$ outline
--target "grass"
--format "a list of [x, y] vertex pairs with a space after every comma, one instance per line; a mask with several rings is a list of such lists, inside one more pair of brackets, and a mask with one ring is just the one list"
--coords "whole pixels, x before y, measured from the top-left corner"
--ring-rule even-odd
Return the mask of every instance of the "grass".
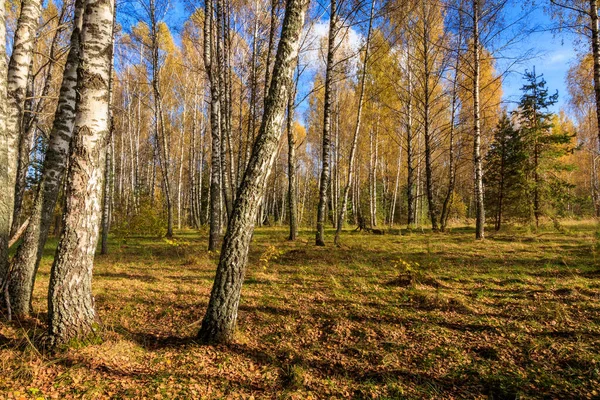
[[[392, 232], [384, 236], [347, 232], [340, 247], [316, 248], [311, 231], [302, 231], [296, 243], [287, 242], [284, 228], [264, 228], [256, 231], [239, 312], [239, 327], [235, 343], [229, 346], [206, 347], [193, 342], [207, 304], [218, 255], [205, 252], [206, 234], [189, 231], [178, 232], [176, 241], [147, 238], [111, 239], [111, 255], [97, 257], [94, 282], [96, 304], [102, 326], [98, 337], [87, 343], [77, 343], [57, 355], [41, 354], [34, 342], [44, 329], [45, 314], [23, 321], [0, 324], [0, 398], [291, 398], [375, 398], [386, 399], [469, 398], [509, 399], [524, 398], [600, 398], [600, 256], [593, 222], [569, 222], [560, 233], [550, 226], [535, 233], [515, 228], [476, 243], [471, 228], [457, 229], [448, 234]], [[34, 296], [34, 309], [44, 310], [54, 243], [48, 245]]]

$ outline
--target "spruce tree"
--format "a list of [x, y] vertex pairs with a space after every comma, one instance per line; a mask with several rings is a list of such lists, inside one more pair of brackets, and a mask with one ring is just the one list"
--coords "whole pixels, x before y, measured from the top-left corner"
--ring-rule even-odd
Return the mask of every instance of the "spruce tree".
[[555, 189], [561, 180], [557, 173], [561, 167], [557, 160], [568, 152], [572, 135], [562, 131], [554, 129], [553, 118], [554, 114], [548, 109], [558, 102], [558, 91], [550, 96], [543, 75], [537, 75], [535, 69], [531, 72], [526, 70], [524, 78], [526, 82], [521, 89], [523, 93], [518, 108], [514, 113], [518, 117], [520, 134], [527, 161], [524, 166], [529, 194], [527, 198], [529, 199], [530, 219], [535, 221], [537, 228], [541, 216], [543, 216], [552, 197], [556, 195]]
[[503, 218], [517, 216], [520, 210], [521, 198], [524, 186], [524, 163], [527, 157], [520, 132], [514, 126], [508, 114], [504, 113], [496, 129], [492, 143], [485, 159], [485, 166], [484, 181], [486, 189], [486, 211], [494, 218], [496, 231], [500, 230]]

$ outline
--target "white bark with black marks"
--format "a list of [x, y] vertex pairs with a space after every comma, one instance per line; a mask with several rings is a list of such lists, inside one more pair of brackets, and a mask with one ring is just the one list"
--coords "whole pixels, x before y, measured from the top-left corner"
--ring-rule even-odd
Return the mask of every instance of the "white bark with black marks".
[[71, 144], [67, 179], [66, 208], [63, 219], [64, 226], [51, 271], [49, 291], [48, 337], [50, 345], [54, 346], [66, 343], [72, 339], [92, 333], [96, 315], [91, 287], [95, 251], [98, 243], [105, 161], [110, 129], [109, 104], [109, 91], [112, 57], [114, 3], [110, 0], [91, 0], [86, 3], [81, 34], [81, 51], [77, 89], [78, 97], [73, 140]]
[[[14, 193], [17, 175], [18, 159], [18, 152], [22, 130], [22, 124], [30, 64], [32, 59], [35, 38], [41, 11], [41, 5], [39, 0], [22, 0], [21, 8], [14, 37], [13, 50], [8, 67], [7, 79], [6, 120], [6, 128], [8, 151], [8, 180], [7, 189], [9, 193], [10, 202], [14, 203]], [[10, 204], [10, 217], [11, 225], [14, 204]]]
[[315, 244], [318, 246], [325, 246], [324, 237], [324, 229], [326, 217], [327, 203], [327, 194], [330, 177], [330, 159], [331, 133], [331, 118], [333, 102], [332, 95], [333, 87], [335, 54], [337, 30], [337, 0], [331, 0], [330, 9], [330, 22], [328, 44], [325, 82], [323, 127], [322, 142], [322, 166], [320, 178], [319, 195], [319, 199], [317, 213], [317, 222]]
[[[8, 137], [6, 129], [7, 72], [6, 49], [5, 2], [0, 2], [0, 187], [8, 188]], [[10, 233], [10, 219], [12, 208], [12, 198], [9, 193], [9, 190], [2, 190], [0, 193], [0, 304], [2, 304], [4, 296], [9, 269], [8, 258], [8, 245]]]
[[295, 62], [298, 52], [308, 2], [304, 0], [288, 0], [268, 96], [261, 126], [235, 202], [224, 240], [209, 303], [198, 337], [204, 342], [215, 343], [232, 341], [235, 329], [242, 285], [246, 269], [249, 246], [253, 233], [259, 205], [265, 191], [266, 181], [274, 162], [282, 129]]
[[480, 100], [480, 45], [479, 22], [480, 5], [479, 0], [473, 0], [473, 66], [474, 70], [473, 83], [473, 98], [474, 138], [473, 159], [474, 163], [475, 179], [474, 185], [475, 189], [476, 215], [476, 239], [484, 239], [485, 213], [484, 207], [483, 170], [481, 150], [481, 123]]
[[42, 180], [39, 184], [30, 221], [15, 255], [10, 287], [10, 296], [15, 314], [19, 316], [27, 315], [30, 311], [31, 296], [35, 281], [36, 274], [48, 236], [66, 167], [75, 118], [76, 98], [77, 72], [80, 52], [79, 39], [82, 21], [82, 5], [84, 0], [78, 0], [75, 5], [74, 26], [71, 38], [71, 46], [66, 60], [57, 108], [54, 119], [53, 126], [50, 132], [48, 146], [43, 166]]

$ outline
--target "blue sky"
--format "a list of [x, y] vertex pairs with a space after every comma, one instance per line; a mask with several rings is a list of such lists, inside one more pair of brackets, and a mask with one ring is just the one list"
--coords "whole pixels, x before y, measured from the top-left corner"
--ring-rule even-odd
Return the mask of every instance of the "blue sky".
[[[519, 99], [521, 94], [520, 89], [523, 83], [522, 74], [525, 70], [530, 70], [535, 66], [537, 74], [543, 74], [551, 92], [559, 90], [559, 103], [553, 108], [553, 112], [565, 107], [568, 100], [568, 95], [565, 80], [566, 74], [571, 64], [576, 58], [576, 46], [588, 46], [585, 40], [580, 44], [575, 44], [573, 35], [563, 33], [556, 35], [548, 31], [541, 31], [530, 35], [510, 49], [507, 55], [518, 56], [532, 49], [536, 56], [512, 67], [503, 84], [504, 100], [510, 110]], [[171, 0], [167, 14], [167, 22], [171, 27], [176, 41], [178, 41], [178, 33], [189, 13], [190, 4], [189, 0]], [[538, 6], [527, 18], [529, 24], [538, 26], [542, 28], [547, 28], [553, 24], [551, 18]], [[507, 20], [515, 19], [521, 11], [518, 3], [508, 12]], [[317, 36], [326, 35], [327, 20], [317, 24]], [[507, 68], [499, 61], [498, 70], [502, 71]], [[127, 24], [126, 18], [120, 18], [122, 23]], [[322, 16], [326, 19], [326, 13]], [[301, 111], [305, 107], [300, 107]]]
[[[525, 53], [529, 50], [533, 50], [535, 56], [514, 67], [513, 72], [509, 74], [503, 84], [504, 98], [508, 108], [512, 108], [522, 95], [520, 89], [523, 84], [522, 74], [526, 70], [531, 70], [535, 67], [537, 75], [543, 74], [550, 92], [554, 93], [557, 89], [559, 93], [559, 100], [552, 110], [556, 112], [567, 106], [568, 94], [565, 79], [569, 68], [576, 58], [576, 46], [583, 46], [583, 50], [587, 50], [587, 43], [584, 39], [580, 45], [573, 42], [575, 38], [572, 34], [566, 33], [553, 34], [547, 30], [541, 30], [530, 35], [526, 39], [514, 46], [511, 52], [516, 55]], [[530, 25], [536, 25], [546, 29], [552, 25], [554, 21], [538, 6], [528, 18]]]

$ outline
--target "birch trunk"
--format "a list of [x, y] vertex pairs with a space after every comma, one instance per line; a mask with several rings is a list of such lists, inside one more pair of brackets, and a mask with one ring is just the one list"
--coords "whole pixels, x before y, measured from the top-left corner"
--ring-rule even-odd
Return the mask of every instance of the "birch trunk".
[[[289, 219], [289, 233], [288, 240], [295, 241], [297, 234], [297, 196], [296, 157], [295, 153], [296, 149], [296, 141], [293, 123], [294, 121], [296, 83], [290, 91], [288, 102], [287, 128], [288, 150], [288, 197]], [[296, 64], [299, 62], [296, 59]]]
[[335, 51], [337, 31], [337, 0], [331, 0], [330, 11], [330, 21], [326, 71], [324, 101], [324, 117], [322, 143], [322, 169], [320, 177], [319, 200], [317, 212], [317, 221], [316, 246], [325, 246], [324, 237], [324, 229], [326, 217], [327, 201], [327, 192], [330, 174], [330, 168], [329, 161], [331, 126], [332, 102], [332, 97]]
[[372, 32], [372, 24], [375, 0], [372, 0], [371, 5], [368, 31], [365, 46], [365, 57], [363, 63], [363, 69], [360, 81], [360, 88], [355, 127], [349, 158], [347, 179], [342, 196], [342, 202], [340, 207], [335, 236], [334, 241], [334, 245], [339, 245], [340, 235], [344, 224], [349, 193], [352, 184], [354, 171], [354, 165], [360, 132], [361, 127], [363, 104], [364, 106], [364, 99], [366, 76], [368, 67], [368, 63], [370, 40]]
[[395, 215], [398, 193], [400, 178], [400, 173], [402, 165], [402, 146], [399, 146], [395, 181], [393, 195], [392, 194], [391, 204], [390, 219], [389, 223], [391, 228], [393, 228], [395, 220]]
[[[111, 181], [114, 175], [115, 174], [111, 174], [111, 170], [114, 165], [114, 149], [112, 145], [108, 146], [105, 158], [104, 175], [104, 182], [101, 221], [101, 249], [100, 254], [104, 255], [108, 254], [108, 237], [110, 226], [111, 203], [112, 195], [113, 194]], [[112, 143], [112, 127], [110, 134]]]
[[30, 222], [24, 234], [13, 261], [13, 274], [11, 278], [10, 293], [15, 313], [21, 316], [27, 315], [31, 311], [30, 304], [37, 271], [50, 230], [58, 197], [65, 172], [75, 119], [77, 75], [80, 53], [80, 35], [84, 0], [77, 0], [75, 6], [74, 27], [71, 36], [71, 45], [64, 69], [58, 104], [49, 138], [48, 148], [44, 161], [42, 179], [38, 186]]
[[81, 51], [77, 90], [78, 98], [73, 141], [71, 146], [69, 168], [67, 179], [66, 208], [63, 220], [65, 225], [59, 243], [51, 272], [49, 290], [48, 339], [51, 346], [63, 344], [76, 337], [84, 336], [93, 331], [96, 318], [91, 286], [94, 256], [98, 239], [104, 164], [110, 127], [109, 114], [109, 94], [112, 54], [114, 3], [110, 0], [101, 0], [86, 3], [81, 36]]
[[425, 162], [426, 188], [429, 214], [433, 232], [438, 231], [439, 228], [438, 223], [437, 205], [435, 199], [433, 183], [433, 164], [432, 156], [433, 134], [431, 124], [431, 112], [433, 91], [436, 87], [432, 88], [430, 80], [433, 73], [433, 63], [430, 59], [430, 54], [431, 36], [429, 31], [429, 27], [427, 23], [423, 23], [422, 49], [422, 53], [424, 72], [423, 80], [424, 86], [423, 112], [425, 151]]
[[476, 239], [484, 239], [485, 212], [484, 207], [483, 178], [483, 171], [481, 151], [480, 91], [480, 48], [479, 25], [479, 19], [480, 5], [479, 0], [473, 0], [473, 58], [474, 75], [473, 96], [474, 130], [474, 144], [473, 155], [475, 175], [475, 186], [476, 216]]
[[150, 0], [149, 6], [149, 10], [151, 34], [152, 68], [152, 86], [154, 101], [154, 124], [156, 139], [157, 152], [163, 180], [163, 186], [167, 209], [167, 231], [166, 235], [169, 239], [173, 237], [173, 203], [171, 183], [169, 167], [170, 153], [165, 124], [160, 85], [159, 46], [160, 41], [159, 34], [160, 32], [156, 18], [155, 0]]
[[406, 104], [407, 108], [407, 121], [406, 125], [407, 141], [407, 219], [407, 224], [410, 229], [415, 225], [415, 196], [414, 192], [415, 180], [414, 153], [412, 111], [413, 113], [412, 96], [412, 75], [411, 66], [407, 65], [408, 73], [408, 100]]
[[236, 325], [241, 289], [246, 267], [249, 246], [253, 233], [256, 216], [262, 195], [265, 191], [266, 181], [274, 162], [282, 126], [296, 58], [298, 53], [300, 39], [304, 23], [304, 18], [308, 2], [304, 0], [288, 0], [281, 35], [262, 123], [233, 210], [225, 237], [208, 308], [203, 320], [198, 336], [202, 341], [213, 343], [232, 341]]
[[11, 225], [13, 215], [18, 163], [18, 152], [22, 130], [23, 113], [25, 102], [30, 64], [33, 56], [33, 50], [38, 23], [41, 11], [41, 5], [39, 0], [22, 0], [21, 8], [14, 37], [13, 50], [8, 67], [7, 78], [6, 123], [6, 129], [8, 152], [8, 183], [6, 187], [8, 192], [10, 207], [9, 216]]
[[600, 147], [600, 31], [598, 9], [598, 5], [597, 0], [590, 0], [590, 14], [591, 20], [592, 48], [593, 64], [594, 88], [597, 124], [599, 144]]
[[[8, 188], [9, 183], [8, 172], [8, 135], [6, 129], [7, 78], [6, 45], [6, 39], [5, 2], [0, 2], [0, 187]], [[8, 244], [9, 240], [11, 223], [10, 218], [12, 210], [12, 198], [9, 193], [9, 190], [2, 190], [0, 193], [0, 298], [1, 300], [4, 296], [9, 270], [8, 257]]]
[[[451, 117], [450, 123], [449, 142], [449, 154], [448, 177], [448, 186], [442, 207], [440, 219], [440, 230], [445, 233], [448, 223], [453, 198], [456, 179], [455, 138], [455, 128], [457, 108], [458, 94], [457, 90], [459, 73], [459, 66], [461, 55], [460, 51], [457, 50], [452, 83]], [[458, 47], [459, 49], [462, 42], [462, 13], [459, 13], [459, 28]]]
[[13, 237], [21, 225], [22, 204], [25, 192], [27, 172], [29, 166], [30, 154], [36, 129], [36, 125], [34, 119], [34, 87], [33, 64], [33, 59], [31, 59], [29, 68], [27, 89], [21, 128], [17, 158], [17, 168], [15, 184], [15, 192], [14, 205], [11, 229], [11, 237]]
[[211, 148], [210, 214], [209, 243], [208, 247], [209, 251], [216, 251], [221, 233], [221, 163], [220, 159], [221, 153], [220, 110], [220, 90], [217, 76], [215, 76], [214, 54], [213, 35], [213, 0], [206, 0], [205, 5], [204, 40], [204, 62], [210, 86], [211, 99], [210, 100], [210, 114], [211, 136], [212, 141]]
[[215, 36], [211, 39], [215, 41], [216, 59], [213, 58], [211, 66], [214, 72], [213, 75], [216, 79], [216, 83], [218, 87], [218, 102], [220, 103], [219, 114], [220, 154], [219, 158], [220, 162], [220, 178], [222, 194], [222, 198], [225, 208], [225, 212], [220, 215], [229, 217], [232, 206], [232, 197], [229, 178], [229, 171], [227, 155], [227, 141], [230, 136], [230, 132], [228, 124], [229, 116], [229, 110], [227, 80], [227, 68], [225, 43], [226, 43], [225, 21], [226, 19], [223, 0], [216, 0], [216, 27]]
[[45, 76], [43, 86], [39, 96], [39, 100], [34, 105], [34, 78], [32, 69], [33, 65], [33, 59], [30, 65], [29, 81], [26, 105], [28, 113], [24, 115], [23, 134], [20, 145], [17, 178], [15, 189], [15, 207], [13, 213], [13, 221], [11, 229], [11, 237], [14, 237], [14, 233], [19, 229], [23, 204], [22, 205], [26, 184], [26, 178], [29, 165], [31, 148], [36, 136], [39, 116], [43, 111], [52, 86], [54, 66], [59, 56], [60, 36], [64, 29], [64, 21], [67, 11], [67, 5], [63, 5], [58, 16], [58, 25], [54, 31], [50, 47], [50, 52], [46, 66]]

